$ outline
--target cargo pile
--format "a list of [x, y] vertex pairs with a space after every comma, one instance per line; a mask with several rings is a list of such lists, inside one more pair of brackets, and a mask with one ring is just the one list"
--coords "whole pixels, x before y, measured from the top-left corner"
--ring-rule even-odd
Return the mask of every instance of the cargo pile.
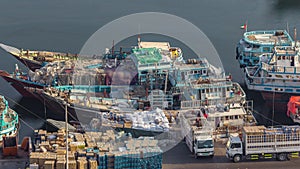
[[131, 124], [128, 126], [133, 129], [143, 130], [147, 131], [164, 132], [168, 132], [170, 129], [170, 124], [168, 119], [163, 110], [162, 110], [158, 108], [156, 110], [148, 111], [136, 111], [132, 113], [121, 114], [119, 113], [111, 113], [113, 112], [108, 113], [104, 112], [103, 115], [103, 119], [108, 120], [108, 122], [110, 122], [115, 121], [113, 122], [123, 121], [124, 123], [124, 128], [126, 128], [125, 125]]
[[[76, 61], [53, 62], [49, 63], [43, 67], [34, 71], [29, 71], [28, 76], [29, 79], [34, 82], [42, 84], [51, 85], [58, 85], [81, 84], [87, 84], [92, 83], [88, 80], [93, 80], [92, 84], [93, 83], [97, 83], [94, 81], [96, 80], [100, 81], [96, 78], [101, 78], [100, 79], [101, 83], [105, 83], [101, 74], [100, 73], [104, 71], [102, 69], [98, 69], [102, 64], [101, 65], [101, 60], [91, 60], [93, 61], [88, 60], [82, 61], [83, 60], [74, 62]], [[89, 65], [97, 65], [99, 66], [89, 67]]]
[[141, 137], [137, 139], [134, 139], [123, 132], [116, 133], [112, 130], [108, 130], [99, 132], [87, 132], [83, 134], [79, 133], [69, 133], [68, 143], [69, 147], [68, 151], [66, 151], [65, 130], [61, 129], [53, 133], [49, 133], [43, 130], [39, 130], [35, 131], [35, 151], [30, 154], [30, 167], [37, 167], [40, 169], [65, 169], [66, 165], [66, 155], [68, 152], [68, 163], [69, 169], [119, 169], [126, 168], [130, 169], [143, 168], [155, 168], [157, 169], [162, 168], [162, 152], [158, 145], [158, 140], [156, 140], [152, 137]]

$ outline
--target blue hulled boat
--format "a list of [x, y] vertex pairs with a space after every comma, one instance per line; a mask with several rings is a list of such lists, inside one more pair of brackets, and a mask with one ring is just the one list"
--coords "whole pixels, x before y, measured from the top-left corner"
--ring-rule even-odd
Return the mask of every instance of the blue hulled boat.
[[10, 108], [9, 108], [7, 100], [3, 97], [5, 96], [0, 96], [0, 125], [1, 123], [0, 130], [0, 141], [2, 141], [3, 137], [10, 136], [14, 136], [17, 134], [19, 127], [19, 122], [18, 115], [15, 111]]
[[290, 35], [286, 30], [267, 30], [263, 31], [255, 31], [245, 32], [242, 39], [238, 42], [236, 49], [236, 59], [237, 59], [239, 63], [241, 68], [243, 68], [247, 66], [254, 66], [259, 64], [259, 56], [265, 53], [273, 53], [273, 50], [274, 46], [278, 45], [283, 46], [290, 46], [293, 44], [293, 40]]

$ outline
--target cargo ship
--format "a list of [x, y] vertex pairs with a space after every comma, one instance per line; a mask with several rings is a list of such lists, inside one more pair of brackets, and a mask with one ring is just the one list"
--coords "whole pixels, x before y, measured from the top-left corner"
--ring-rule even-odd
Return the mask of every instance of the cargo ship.
[[1, 124], [0, 137], [0, 141], [2, 141], [4, 137], [14, 137], [18, 134], [19, 124], [19, 118], [17, 113], [9, 107], [7, 100], [3, 97], [5, 96], [0, 96], [0, 106], [1, 118], [0, 120]]
[[78, 54], [74, 54], [59, 52], [46, 51], [28, 50], [18, 49], [18, 48], [7, 45], [0, 43], [0, 47], [7, 52], [13, 56], [31, 70], [34, 71], [37, 69], [39, 69], [44, 66], [48, 63], [59, 61], [70, 61], [74, 60], [74, 61], [88, 57], [97, 58], [102, 58], [108, 60], [115, 59], [120, 60], [125, 59], [129, 52], [121, 48], [120, 49], [119, 51], [111, 51], [108, 49], [106, 49], [104, 54], [97, 56], [99, 55], [89, 56], [79, 56]]
[[275, 46], [273, 49], [273, 53], [267, 53], [260, 56], [259, 65], [245, 68], [245, 82], [249, 90], [253, 90], [261, 92], [263, 97], [266, 102], [275, 103], [282, 103], [283, 106], [278, 106], [285, 109], [290, 97], [294, 95], [300, 95], [299, 80], [300, 75], [299, 66], [300, 65], [299, 58], [299, 48], [296, 46]]
[[249, 66], [254, 66], [259, 65], [259, 56], [265, 53], [273, 53], [273, 47], [277, 45], [284, 46], [292, 46], [294, 43], [294, 41], [290, 35], [286, 30], [264, 30], [260, 31], [253, 31], [245, 32], [242, 39], [241, 38], [236, 47], [236, 58], [238, 61], [241, 68], [243, 68]]
[[26, 50], [20, 49], [7, 45], [0, 43], [0, 47], [7, 52], [13, 56], [31, 70], [33, 71], [36, 69], [38, 69], [45, 65], [49, 62], [58, 61], [72, 60], [76, 60], [78, 59], [78, 55], [76, 54], [65, 53], [59, 52], [43, 51], [31, 50]]
[[262, 97], [266, 102], [267, 106], [271, 107], [275, 110], [282, 111], [286, 111], [288, 101], [291, 96], [300, 94], [300, 90], [298, 87], [297, 83], [299, 83], [298, 77], [299, 73], [297, 68], [299, 63], [298, 59], [299, 55], [299, 43], [296, 39], [297, 31], [294, 27], [294, 37], [292, 38], [290, 34], [285, 30], [275, 30], [253, 31], [245, 32], [242, 39], [238, 43], [236, 49], [236, 58], [241, 68], [243, 67], [245, 83], [248, 89], [261, 93]]

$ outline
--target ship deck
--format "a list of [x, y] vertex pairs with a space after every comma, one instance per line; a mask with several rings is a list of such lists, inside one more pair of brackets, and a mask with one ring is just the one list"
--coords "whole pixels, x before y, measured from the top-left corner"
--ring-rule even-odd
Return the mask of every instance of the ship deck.
[[246, 32], [244, 35], [246, 41], [250, 43], [257, 44], [272, 45], [276, 43], [277, 44], [285, 45], [286, 44], [290, 44], [292, 41], [291, 37], [290, 37], [286, 31], [276, 30], [278, 31], [273, 30], [275, 31], [258, 31]]

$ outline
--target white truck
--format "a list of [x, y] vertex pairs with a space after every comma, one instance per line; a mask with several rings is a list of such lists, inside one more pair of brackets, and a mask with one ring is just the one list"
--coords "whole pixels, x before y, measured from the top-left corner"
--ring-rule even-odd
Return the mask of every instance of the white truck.
[[234, 162], [236, 163], [244, 159], [256, 160], [261, 159], [270, 159], [275, 158], [280, 161], [288, 160], [291, 158], [295, 158], [299, 157], [300, 147], [300, 126], [284, 126], [276, 128], [267, 128], [263, 126], [243, 126], [242, 139], [238, 135], [234, 136], [230, 136], [228, 141], [226, 145], [226, 156]]
[[[195, 158], [198, 158], [200, 156], [206, 156], [213, 157], [214, 155], [214, 140], [213, 140], [211, 127], [203, 126], [203, 116], [202, 118], [188, 113], [184, 113], [184, 114], [180, 116], [182, 128], [182, 134], [189, 149], [194, 155]], [[196, 119], [201, 119], [199, 124], [196, 123]]]

